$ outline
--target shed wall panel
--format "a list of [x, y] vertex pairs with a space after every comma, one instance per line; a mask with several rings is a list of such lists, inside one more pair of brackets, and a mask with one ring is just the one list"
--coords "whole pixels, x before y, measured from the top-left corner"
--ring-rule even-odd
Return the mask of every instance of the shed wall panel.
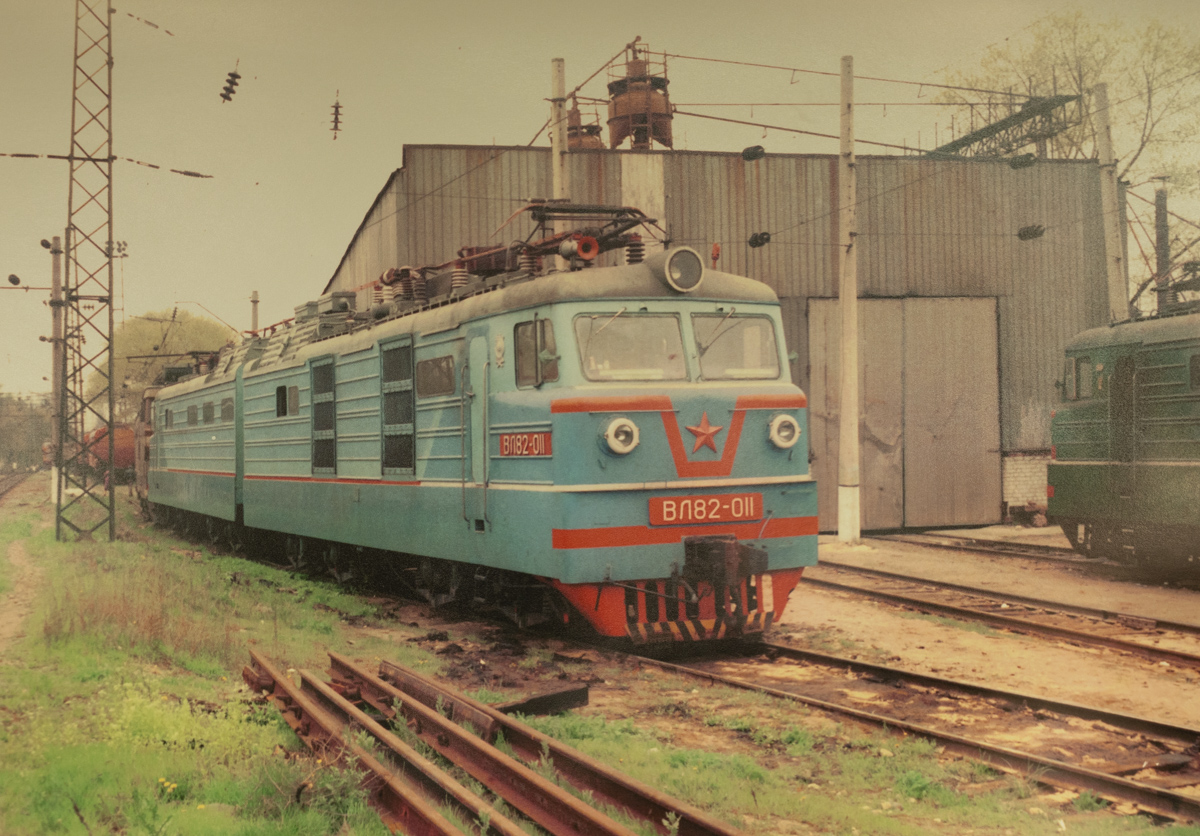
[[[1054, 161], [1014, 170], [1003, 160], [861, 156], [857, 158], [859, 284], [863, 297], [990, 297], [998, 299], [1001, 441], [1005, 451], [1034, 451], [1049, 447], [1048, 421], [1062, 348], [1069, 336], [1107, 321], [1098, 168], [1087, 161]], [[739, 154], [652, 151], [662, 160], [664, 188], [662, 226], [673, 243], [692, 246], [708, 260], [714, 243], [721, 245], [719, 268], [763, 280], [795, 310], [804, 310], [807, 298], [837, 295], [837, 157], [826, 155], [772, 155], [747, 163]], [[369, 287], [387, 267], [444, 263], [462, 246], [500, 245], [529, 234], [529, 222], [520, 216], [503, 226], [528, 198], [551, 195], [549, 149], [523, 147], [406, 146], [403, 163], [369, 212], [328, 286], [332, 290]], [[569, 163], [574, 198], [577, 202], [620, 204], [622, 158], [639, 152], [590, 150], [572, 153]], [[794, 367], [803, 386], [812, 365], [808, 339], [797, 338], [791, 347], [801, 355]], [[1022, 241], [1016, 237], [1020, 227], [1044, 226], [1043, 237]], [[765, 247], [749, 248], [750, 234], [766, 231], [773, 237]], [[618, 263], [618, 254], [607, 254], [600, 263]]]

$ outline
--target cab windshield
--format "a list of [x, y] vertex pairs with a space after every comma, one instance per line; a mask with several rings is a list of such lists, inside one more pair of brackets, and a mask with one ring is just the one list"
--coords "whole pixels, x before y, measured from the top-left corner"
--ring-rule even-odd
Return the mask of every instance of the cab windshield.
[[780, 373], [778, 352], [773, 321], [769, 317], [737, 315], [732, 310], [727, 314], [693, 314], [692, 321], [703, 380], [777, 379]]
[[623, 308], [614, 312], [578, 316], [573, 323], [585, 376], [592, 381], [682, 380], [687, 378], [679, 318], [671, 315], [630, 314]]

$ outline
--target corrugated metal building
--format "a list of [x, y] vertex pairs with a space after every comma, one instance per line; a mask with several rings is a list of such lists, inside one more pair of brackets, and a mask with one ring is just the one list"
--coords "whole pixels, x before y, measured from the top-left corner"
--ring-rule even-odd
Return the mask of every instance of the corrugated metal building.
[[[863, 527], [868, 529], [999, 522], [1005, 505], [1043, 504], [1050, 410], [1056, 396], [1063, 344], [1074, 334], [1107, 321], [1107, 297], [1098, 166], [1089, 161], [1041, 161], [1028, 168], [1012, 168], [1005, 160], [858, 156], [858, 272], [861, 297]], [[814, 471], [823, 482], [822, 530], [836, 526], [838, 161], [835, 155], [771, 155], [749, 162], [736, 153], [576, 150], [570, 153], [570, 195], [575, 202], [636, 206], [658, 221], [673, 243], [691, 245], [705, 256], [719, 242], [721, 269], [759, 279], [773, 287], [782, 300], [794, 362], [793, 378], [810, 394]], [[462, 246], [498, 245], [529, 234], [529, 220], [507, 221], [529, 198], [550, 196], [550, 149], [526, 147], [405, 146], [402, 167], [393, 173], [368, 212], [325, 291], [357, 289], [366, 298], [381, 273], [391, 267], [445, 262]], [[1042, 237], [1020, 241], [1018, 229], [1044, 226]], [[749, 248], [751, 233], [771, 232], [769, 245]]]

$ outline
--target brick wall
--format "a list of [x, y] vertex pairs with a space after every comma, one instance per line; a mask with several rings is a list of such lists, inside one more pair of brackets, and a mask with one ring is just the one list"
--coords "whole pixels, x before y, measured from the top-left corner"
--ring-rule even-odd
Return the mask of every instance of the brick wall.
[[1049, 452], [1037, 452], [1006, 453], [1002, 461], [1002, 486], [1003, 500], [1009, 508], [1022, 508], [1031, 503], [1036, 506], [1044, 508], [1046, 503], [1047, 465], [1050, 460]]

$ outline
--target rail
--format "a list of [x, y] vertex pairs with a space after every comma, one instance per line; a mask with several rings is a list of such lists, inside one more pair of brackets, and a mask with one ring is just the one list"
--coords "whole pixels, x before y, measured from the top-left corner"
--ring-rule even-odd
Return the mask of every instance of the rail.
[[[949, 751], [978, 760], [1004, 772], [1021, 774], [1048, 786], [1076, 790], [1087, 790], [1105, 798], [1134, 804], [1144, 811], [1167, 818], [1185, 821], [1200, 821], [1200, 797], [1185, 794], [1139, 781], [1004, 746], [992, 744], [905, 720], [901, 718], [863, 710], [859, 708], [708, 671], [645, 657], [636, 657], [640, 663], [694, 678], [792, 701], [888, 730], [915, 735], [934, 742]], [[1200, 777], [1194, 777], [1189, 783], [1200, 782]]]
[[[298, 735], [310, 748], [347, 761], [350, 757], [361, 771], [371, 801], [389, 827], [422, 836], [460, 833], [436, 809], [445, 803], [456, 808], [466, 821], [480, 822], [481, 832], [493, 836], [522, 836], [523, 828], [413, 750], [385, 725], [358, 707], [366, 703], [388, 721], [399, 722], [436, 753], [494, 793], [510, 807], [554, 836], [635, 836], [635, 832], [540, 773], [548, 764], [566, 784], [591, 792], [592, 804], [611, 804], [660, 833], [684, 836], [739, 836], [739, 832], [683, 802], [664, 795], [549, 738], [493, 708], [475, 702], [409, 670], [384, 662], [378, 676], [332, 652], [329, 685], [307, 671], [299, 671], [299, 687], [286, 678], [263, 656], [251, 650], [251, 665], [243, 669], [243, 678], [256, 691], [266, 693]], [[353, 730], [369, 736], [376, 746], [373, 752], [346, 733]], [[492, 744], [501, 736], [517, 757], [510, 757]]]
[[[1200, 655], [1151, 645], [1094, 632], [1058, 626], [1012, 615], [998, 615], [978, 606], [959, 606], [935, 602], [926, 597], [915, 597], [849, 583], [843, 583], [819, 578], [819, 572], [806, 572], [802, 583], [808, 586], [868, 597], [910, 609], [988, 625], [1000, 629], [1058, 639], [1078, 644], [1105, 648], [1138, 656], [1154, 662], [1164, 662], [1182, 667], [1200, 669]], [[1165, 626], [1150, 619], [1122, 623], [1127, 629], [1155, 629]], [[909, 582], [937, 589], [941, 583], [920, 578], [904, 578]], [[1050, 616], [1057, 615], [1048, 601], [1041, 609]], [[987, 590], [977, 590], [972, 594], [981, 599], [989, 598]], [[859, 572], [856, 567], [842, 567], [840, 571]], [[1070, 616], [1069, 612], [1060, 610], [1060, 614]], [[874, 570], [865, 570], [860, 573], [866, 575]]]

